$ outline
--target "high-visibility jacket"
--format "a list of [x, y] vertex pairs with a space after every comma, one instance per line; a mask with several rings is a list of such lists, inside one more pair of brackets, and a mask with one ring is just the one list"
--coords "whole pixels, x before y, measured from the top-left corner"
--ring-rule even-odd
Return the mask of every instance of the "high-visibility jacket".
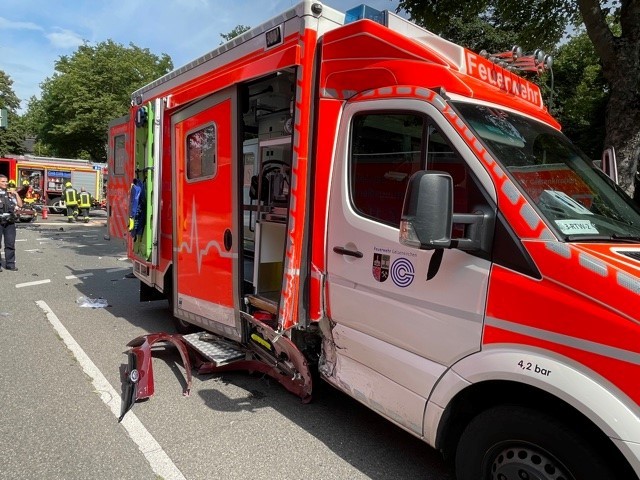
[[77, 194], [76, 190], [72, 187], [67, 187], [64, 191], [65, 203], [69, 206], [77, 206], [78, 202], [77, 198]]
[[37, 197], [34, 191], [33, 187], [29, 186], [23, 199], [23, 202], [29, 205], [34, 204], [37, 199]]
[[80, 192], [79, 197], [79, 202], [78, 204], [80, 208], [89, 208], [91, 205], [91, 197], [89, 193], [87, 192]]

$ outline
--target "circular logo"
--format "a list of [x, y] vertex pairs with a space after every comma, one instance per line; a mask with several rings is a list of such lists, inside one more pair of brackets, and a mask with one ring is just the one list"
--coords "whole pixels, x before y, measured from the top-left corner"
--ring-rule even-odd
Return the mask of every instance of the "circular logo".
[[399, 287], [404, 288], [408, 286], [413, 282], [415, 270], [413, 264], [407, 259], [402, 257], [397, 259], [392, 263], [391, 270], [391, 277], [394, 283]]
[[137, 383], [140, 377], [139, 373], [137, 369], [133, 369], [130, 373], [129, 375], [129, 379], [131, 383]]

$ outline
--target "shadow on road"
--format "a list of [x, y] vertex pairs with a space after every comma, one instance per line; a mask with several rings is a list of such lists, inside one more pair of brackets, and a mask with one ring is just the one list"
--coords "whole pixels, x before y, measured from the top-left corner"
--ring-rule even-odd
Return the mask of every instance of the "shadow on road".
[[[453, 474], [442, 461], [438, 452], [354, 400], [322, 382], [314, 386], [314, 400], [309, 404], [302, 404], [299, 398], [287, 392], [281, 385], [265, 376], [240, 372], [227, 372], [219, 375], [201, 375], [197, 377], [204, 382], [210, 382], [211, 388], [198, 389], [198, 394], [209, 409], [219, 412], [244, 412], [254, 414], [265, 408], [273, 409], [319, 440], [331, 451], [371, 479], [409, 478], [440, 480], [453, 480]], [[131, 271], [129, 262], [123, 261], [121, 269], [97, 268], [74, 270], [69, 267], [69, 274], [83, 279], [75, 285], [80, 295], [90, 299], [103, 298], [108, 301], [107, 312], [128, 322], [146, 332], [176, 332], [166, 301], [137, 303], [139, 298], [139, 280], [125, 277]], [[93, 237], [83, 237], [83, 230], [77, 228], [61, 231], [45, 228], [41, 230], [42, 236], [60, 244], [60, 248], [74, 248], [79, 255], [91, 255], [90, 246]], [[171, 369], [177, 380], [174, 388], [181, 389], [186, 386], [181, 359], [174, 347], [162, 344], [154, 353], [154, 362], [163, 362]], [[245, 391], [246, 395], [236, 398], [228, 398], [216, 385], [229, 383]], [[107, 248], [108, 254], [125, 255], [115, 246]], [[397, 477], [389, 472], [402, 472]], [[82, 242], [73, 247], [72, 242]], [[62, 238], [74, 235], [74, 239]]]

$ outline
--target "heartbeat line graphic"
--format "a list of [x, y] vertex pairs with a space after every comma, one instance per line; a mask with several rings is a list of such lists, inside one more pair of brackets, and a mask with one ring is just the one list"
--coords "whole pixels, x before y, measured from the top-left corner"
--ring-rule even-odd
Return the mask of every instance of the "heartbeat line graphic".
[[225, 251], [217, 241], [213, 240], [208, 242], [206, 246], [203, 250], [199, 249], [198, 225], [196, 204], [194, 196], [192, 203], [192, 214], [191, 218], [192, 224], [190, 234], [189, 242], [182, 242], [178, 249], [178, 253], [185, 252], [188, 254], [192, 254], [194, 250], [194, 243], [197, 261], [198, 273], [201, 272], [202, 259], [208, 255], [210, 249], [214, 246], [217, 251], [219, 256], [223, 258], [233, 258], [237, 257], [234, 253]]

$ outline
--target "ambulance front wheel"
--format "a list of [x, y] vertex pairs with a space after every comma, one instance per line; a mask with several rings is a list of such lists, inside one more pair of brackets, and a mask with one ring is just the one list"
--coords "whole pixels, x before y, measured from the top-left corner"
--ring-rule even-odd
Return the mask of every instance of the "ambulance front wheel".
[[[612, 471], [613, 467], [605, 462], [603, 452], [591, 445], [585, 435], [580, 435], [553, 417], [525, 407], [507, 406], [499, 406], [482, 412], [471, 421], [462, 434], [455, 455], [456, 480], [580, 480], [584, 479], [613, 480], [623, 478]], [[614, 462], [610, 456], [609, 461]]]

